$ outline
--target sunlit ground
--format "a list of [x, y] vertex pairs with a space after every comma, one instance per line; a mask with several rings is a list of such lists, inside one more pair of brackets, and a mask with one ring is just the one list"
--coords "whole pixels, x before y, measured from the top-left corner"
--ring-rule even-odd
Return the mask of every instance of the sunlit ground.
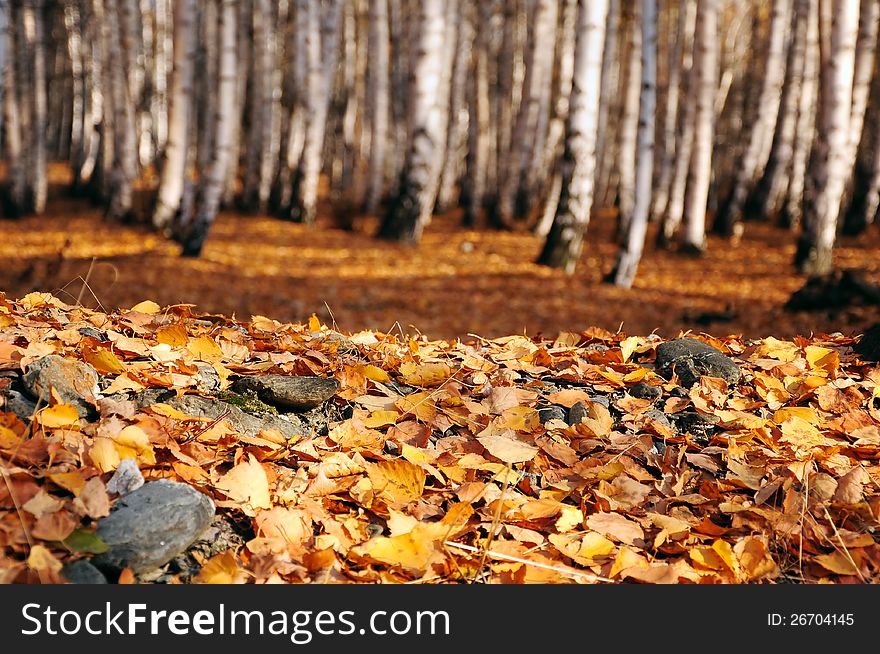
[[[223, 213], [219, 217], [200, 259], [180, 259], [177, 246], [141, 227], [108, 223], [86, 200], [70, 200], [57, 191], [45, 216], [0, 222], [0, 290], [15, 298], [33, 290], [52, 290], [63, 299], [112, 308], [150, 299], [160, 303], [192, 303], [205, 312], [233, 314], [245, 319], [257, 313], [285, 321], [303, 320], [313, 313], [348, 332], [362, 329], [418, 331], [432, 337], [456, 337], [473, 333], [488, 337], [514, 333], [555, 336], [559, 331], [578, 331], [592, 325], [633, 334], [655, 331], [669, 337], [683, 329], [757, 337], [832, 332], [856, 333], [880, 317], [876, 308], [857, 307], [838, 311], [789, 314], [780, 308], [791, 293], [805, 283], [791, 268], [795, 239], [789, 232], [750, 222], [738, 247], [711, 237], [707, 256], [698, 260], [653, 248], [653, 231], [633, 290], [618, 289], [600, 281], [613, 264], [617, 246], [610, 241], [614, 218], [606, 215], [592, 223], [579, 270], [572, 276], [533, 264], [542, 242], [531, 234], [462, 229], [458, 213], [435, 217], [418, 249], [372, 239], [376, 218], [357, 217], [353, 232], [334, 228], [330, 217], [323, 214], [316, 229], [264, 216]], [[876, 282], [880, 276], [880, 237], [875, 230], [863, 238], [843, 240], [836, 256], [839, 267], [859, 269]], [[700, 317], [706, 313], [730, 313], [733, 319], [720, 321]]]

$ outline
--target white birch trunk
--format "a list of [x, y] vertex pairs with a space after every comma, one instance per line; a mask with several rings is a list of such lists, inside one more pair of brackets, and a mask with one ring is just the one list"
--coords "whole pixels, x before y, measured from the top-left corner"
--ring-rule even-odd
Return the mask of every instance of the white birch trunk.
[[619, 150], [617, 158], [618, 178], [618, 206], [619, 212], [617, 238], [622, 241], [626, 238], [633, 215], [635, 196], [636, 154], [639, 120], [639, 100], [641, 93], [642, 34], [640, 27], [640, 3], [633, 3], [631, 7], [632, 15], [628, 29], [629, 41], [627, 51], [626, 81], [624, 88], [623, 111], [620, 119]]
[[386, 175], [386, 153], [389, 136], [388, 132], [390, 112], [388, 4], [386, 0], [370, 0], [369, 27], [369, 89], [371, 124], [369, 177], [365, 206], [366, 211], [373, 213], [378, 210], [380, 201], [384, 194]]
[[685, 230], [683, 245], [685, 249], [700, 253], [705, 250], [705, 230], [708, 199], [712, 170], [712, 156], [714, 143], [715, 113], [715, 102], [718, 84], [718, 0], [698, 0], [696, 23], [695, 52], [696, 83], [694, 88], [696, 108], [692, 157], [688, 177], [688, 185], [685, 203]]
[[563, 269], [569, 274], [573, 273], [581, 254], [584, 236], [590, 219], [596, 171], [596, 143], [599, 107], [599, 91], [605, 30], [608, 10], [608, 0], [580, 0], [572, 93], [566, 131], [562, 175], [562, 189], [554, 220], [538, 262], [545, 265]]
[[215, 219], [220, 207], [234, 131], [233, 126], [237, 116], [235, 99], [238, 77], [237, 57], [238, 53], [238, 33], [237, 0], [221, 0], [219, 15], [219, 48], [217, 104], [213, 111], [215, 131], [213, 142], [213, 156], [200, 187], [194, 215], [178, 227], [178, 238], [182, 243], [184, 256], [198, 256], [201, 252], [209, 230]]
[[801, 272], [813, 275], [827, 274], [833, 267], [833, 247], [835, 241], [841, 201], [847, 177], [848, 140], [852, 110], [856, 44], [859, 20], [859, 3], [851, 0], [823, 0], [830, 3], [831, 17], [828, 56], [824, 57], [821, 84], [822, 99], [818, 121], [819, 129], [817, 150], [812, 162], [812, 181], [816, 196], [813, 202], [805, 202], [805, 228], [799, 241], [796, 262]]
[[652, 194], [656, 108], [657, 66], [657, 0], [641, 0], [641, 89], [640, 93], [637, 156], [634, 205], [625, 244], [621, 249], [611, 279], [616, 286], [631, 289], [639, 265], [646, 237]]
[[532, 160], [533, 149], [538, 145], [538, 127], [541, 107], [549, 107], [549, 88], [546, 83], [551, 78], [553, 51], [557, 21], [557, 0], [537, 0], [530, 32], [530, 42], [526, 52], [524, 78], [522, 96], [515, 122], [509, 151], [500, 183], [497, 208], [499, 223], [509, 227], [513, 226], [515, 219], [527, 212], [515, 205], [527, 196], [525, 187], [528, 165]]
[[749, 145], [739, 166], [731, 195], [721, 211], [716, 222], [717, 231], [728, 236], [736, 236], [741, 229], [742, 214], [745, 203], [756, 182], [763, 173], [768, 160], [774, 131], [777, 123], [785, 74], [786, 37], [790, 26], [791, 0], [773, 0], [770, 23], [770, 42], [758, 106], [757, 120], [749, 127]]
[[415, 62], [410, 108], [412, 129], [411, 142], [400, 178], [399, 187], [380, 228], [379, 236], [412, 244], [418, 243], [433, 209], [437, 187], [435, 178], [439, 171], [436, 161], [444, 129], [442, 112], [437, 102], [438, 93], [443, 77], [443, 49], [446, 29], [445, 2], [441, 0], [424, 0], [420, 3], [419, 16], [420, 31]]
[[803, 204], [809, 156], [816, 136], [815, 124], [818, 105], [819, 55], [819, 25], [818, 0], [798, 0], [801, 10], [806, 12], [807, 18], [805, 42], [803, 77], [798, 104], [798, 113], [791, 174], [788, 188], [784, 214], [786, 224], [793, 229], [800, 226], [803, 218]]
[[152, 221], [155, 229], [168, 230], [180, 207], [187, 173], [186, 169], [188, 134], [191, 124], [191, 101], [193, 77], [193, 58], [195, 41], [193, 27], [195, 12], [195, 0], [176, 0], [174, 7], [173, 36], [173, 65], [168, 114], [168, 137], [163, 159], [157, 202]]

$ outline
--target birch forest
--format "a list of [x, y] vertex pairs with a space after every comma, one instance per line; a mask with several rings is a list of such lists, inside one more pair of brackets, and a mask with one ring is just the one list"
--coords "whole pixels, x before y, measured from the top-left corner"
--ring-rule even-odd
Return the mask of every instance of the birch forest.
[[[880, 80], [876, 72], [880, 0], [487, 0], [62, 0], [7, 0], [0, 3], [0, 66], [2, 77], [3, 226], [13, 229], [13, 218], [46, 214], [53, 168], [60, 196], [87, 199], [110, 224], [141, 226], [177, 243], [183, 257], [200, 257], [221, 210], [313, 226], [323, 222], [346, 230], [369, 224], [369, 237], [418, 247], [436, 215], [454, 215], [461, 228], [527, 235], [537, 243], [529, 262], [575, 274], [601, 242], [616, 248], [596, 272], [603, 282], [627, 289], [634, 285], [645, 249], [703, 258], [736, 247], [756, 224], [778, 227], [773, 240], [793, 245], [785, 274], [825, 277], [835, 271], [834, 247], [841, 236], [870, 235], [880, 207]], [[590, 228], [597, 216], [614, 220], [610, 236]]]

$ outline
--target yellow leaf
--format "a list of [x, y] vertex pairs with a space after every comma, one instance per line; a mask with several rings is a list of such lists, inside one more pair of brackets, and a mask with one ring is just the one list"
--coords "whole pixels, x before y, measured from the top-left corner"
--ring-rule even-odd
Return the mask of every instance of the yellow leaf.
[[82, 350], [83, 360], [93, 366], [99, 372], [105, 374], [117, 374], [124, 373], [126, 369], [122, 362], [116, 356], [112, 351], [103, 349], [98, 350], [94, 350], [85, 346]]
[[10, 450], [18, 446], [24, 438], [18, 435], [12, 430], [7, 427], [0, 425], [0, 449], [5, 449]]
[[429, 523], [419, 522], [409, 532], [391, 537], [377, 537], [352, 549], [351, 553], [372, 559], [380, 563], [398, 567], [414, 575], [424, 574], [431, 564], [442, 559], [441, 541], [449, 531], [449, 527], [441, 523]]
[[227, 550], [214, 556], [203, 565], [199, 573], [194, 580], [195, 583], [204, 584], [231, 584], [244, 583], [248, 576], [248, 572], [240, 567], [236, 557], [231, 550]]
[[256, 509], [267, 509], [271, 507], [268, 479], [264, 467], [250, 454], [248, 461], [237, 465], [219, 479], [215, 487], [219, 491], [241, 506], [242, 510], [248, 515], [254, 515]]
[[789, 362], [797, 359], [800, 355], [800, 350], [798, 346], [792, 342], [782, 341], [772, 337], [768, 337], [761, 341], [762, 345], [757, 348], [754, 355], [760, 358], [767, 358], [776, 359], [785, 362]]
[[157, 313], [161, 310], [160, 306], [154, 302], [149, 300], [147, 300], [139, 303], [132, 307], [130, 311], [134, 311], [150, 315], [153, 315]]
[[534, 408], [523, 406], [516, 406], [502, 411], [501, 424], [506, 427], [515, 431], [532, 432], [536, 430], [540, 425], [540, 417], [538, 411]]
[[582, 565], [591, 566], [597, 563], [596, 558], [600, 559], [606, 557], [614, 551], [616, 547], [614, 543], [596, 532], [589, 532], [582, 537], [572, 534], [550, 534], [547, 539], [562, 553]]
[[398, 459], [367, 465], [367, 473], [375, 492], [396, 507], [400, 507], [412, 501], [420, 498], [424, 490], [426, 475], [425, 471], [420, 467], [403, 459]]
[[149, 409], [154, 413], [179, 420], [195, 420], [198, 418], [194, 418], [178, 410], [166, 403], [157, 403], [150, 405]]
[[314, 312], [310, 317], [308, 322], [308, 326], [309, 332], [319, 332], [321, 329], [321, 323]]
[[73, 405], [64, 403], [42, 409], [36, 416], [38, 422], [44, 426], [50, 428], [67, 427], [78, 424], [79, 416], [77, 409]]
[[405, 363], [400, 366], [400, 370], [402, 381], [409, 385], [420, 387], [434, 387], [438, 386], [449, 379], [452, 374], [452, 370], [448, 364], [441, 362], [437, 362], [420, 365], [416, 365], [412, 363]]
[[478, 436], [477, 439], [490, 454], [496, 458], [508, 464], [523, 462], [532, 459], [538, 451], [539, 447], [524, 442], [512, 437], [513, 432], [508, 430], [509, 435], [502, 433], [489, 433], [484, 436]]
[[27, 562], [29, 568], [36, 571], [47, 571], [56, 573], [61, 570], [62, 564], [48, 549], [38, 544], [31, 547]]
[[817, 428], [801, 418], [797, 417], [791, 417], [782, 423], [780, 428], [782, 432], [781, 441], [789, 443], [800, 449], [807, 449], [824, 444], [824, 439], [821, 433]]
[[187, 330], [183, 325], [180, 324], [164, 325], [156, 330], [156, 338], [159, 343], [166, 344], [172, 347], [182, 347], [187, 345], [189, 341]]
[[396, 411], [382, 410], [372, 411], [369, 417], [363, 419], [363, 424], [369, 428], [377, 428], [383, 426], [391, 425], [395, 424], [400, 414]]
[[562, 504], [561, 513], [555, 524], [556, 528], [559, 533], [565, 533], [570, 531], [577, 527], [582, 526], [584, 518], [583, 512], [577, 507]]
[[61, 473], [48, 473], [49, 479], [59, 486], [78, 496], [87, 483], [80, 470], [72, 470], [74, 471]]
[[418, 420], [425, 422], [429, 422], [433, 420], [437, 412], [433, 399], [429, 393], [425, 392], [418, 392], [406, 396], [398, 400], [394, 405], [404, 414], [410, 413], [415, 416]]
[[224, 357], [222, 351], [215, 341], [209, 337], [205, 336], [202, 336], [190, 339], [187, 348], [195, 359], [211, 363], [218, 361]]
[[836, 351], [818, 346], [810, 345], [805, 348], [806, 358], [810, 368], [823, 372], [826, 375], [833, 373], [839, 366], [839, 356]]
[[96, 437], [89, 452], [89, 456], [92, 462], [102, 473], [116, 470], [120, 463], [121, 458], [112, 440], [105, 437]]
[[742, 539], [733, 548], [744, 572], [749, 581], [754, 581], [764, 578], [771, 578], [777, 576], [779, 571], [778, 567], [767, 548], [766, 544], [759, 538], [750, 536]]
[[117, 376], [111, 384], [105, 389], [104, 393], [108, 395], [132, 390], [137, 391], [143, 390], [145, 387], [127, 374], [124, 373]]
[[388, 373], [382, 369], [372, 364], [364, 365], [362, 371], [365, 377], [368, 379], [382, 383], [386, 382], [390, 380]]
[[626, 338], [620, 342], [620, 345], [623, 362], [625, 363], [642, 342], [642, 338], [635, 336]]
[[741, 578], [741, 571], [739, 563], [730, 544], [723, 540], [717, 539], [712, 545], [712, 549], [717, 553], [724, 563], [727, 568], [732, 572], [737, 579]]
[[817, 425], [822, 421], [816, 410], [811, 407], [785, 407], [776, 411], [773, 416], [773, 421], [777, 424], [782, 424], [788, 419], [796, 417], [807, 422], [812, 425]]
[[136, 425], [128, 425], [122, 429], [119, 433], [111, 437], [113, 441], [119, 445], [130, 448], [138, 453], [152, 449], [148, 434], [140, 427]]

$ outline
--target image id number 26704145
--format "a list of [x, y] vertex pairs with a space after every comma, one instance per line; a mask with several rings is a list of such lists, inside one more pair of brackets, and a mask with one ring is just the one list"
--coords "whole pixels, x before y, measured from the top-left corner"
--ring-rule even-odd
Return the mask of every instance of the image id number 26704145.
[[854, 614], [850, 613], [767, 613], [767, 622], [768, 626], [784, 627], [787, 626], [797, 627], [820, 626], [853, 626], [855, 623]]

